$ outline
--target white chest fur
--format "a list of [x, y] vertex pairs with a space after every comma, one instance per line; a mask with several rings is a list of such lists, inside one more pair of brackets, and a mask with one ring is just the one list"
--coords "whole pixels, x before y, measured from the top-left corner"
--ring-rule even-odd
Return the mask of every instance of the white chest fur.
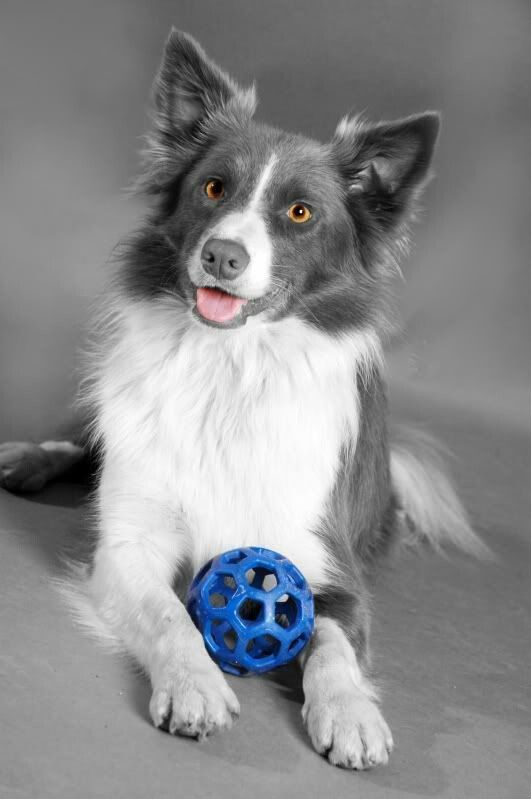
[[101, 429], [107, 451], [128, 462], [167, 493], [169, 502], [183, 515], [190, 534], [189, 548], [195, 569], [220, 551], [246, 545], [264, 545], [291, 557], [314, 586], [325, 580], [326, 556], [322, 541], [315, 533], [335, 479], [342, 443], [356, 440], [358, 423], [355, 365], [370, 355], [366, 337], [332, 338], [293, 318], [268, 325], [251, 320], [242, 330], [220, 331], [202, 326], [174, 306], [137, 306], [130, 308], [122, 321], [119, 336], [105, 363], [98, 390]]

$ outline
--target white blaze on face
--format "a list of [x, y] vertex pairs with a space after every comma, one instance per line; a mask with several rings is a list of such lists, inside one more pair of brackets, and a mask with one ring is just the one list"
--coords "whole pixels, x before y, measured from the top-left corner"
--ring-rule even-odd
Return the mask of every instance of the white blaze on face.
[[277, 159], [273, 154], [262, 171], [248, 204], [242, 211], [234, 211], [222, 218], [216, 226], [210, 229], [202, 236], [192, 257], [190, 276], [193, 281], [202, 285], [213, 285], [216, 281], [202, 269], [200, 256], [203, 245], [209, 238], [215, 238], [236, 241], [245, 248], [249, 256], [249, 265], [239, 278], [230, 283], [237, 293], [250, 299], [261, 297], [270, 290], [273, 248], [263, 214], [263, 199], [266, 188], [271, 178]]

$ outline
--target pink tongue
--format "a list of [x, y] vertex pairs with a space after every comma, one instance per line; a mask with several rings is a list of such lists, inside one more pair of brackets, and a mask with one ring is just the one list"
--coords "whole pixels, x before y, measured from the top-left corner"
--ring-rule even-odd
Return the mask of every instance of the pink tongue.
[[220, 323], [224, 323], [230, 321], [235, 318], [242, 305], [246, 304], [247, 300], [233, 296], [214, 288], [197, 288], [196, 306], [199, 313], [206, 319]]

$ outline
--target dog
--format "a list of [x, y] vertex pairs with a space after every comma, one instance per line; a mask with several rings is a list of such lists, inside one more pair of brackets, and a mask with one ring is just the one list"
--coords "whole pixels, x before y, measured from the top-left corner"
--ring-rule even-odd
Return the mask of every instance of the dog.
[[[255, 122], [255, 88], [243, 89], [210, 59], [190, 35], [172, 30], [153, 89], [153, 119], [137, 189], [151, 200], [144, 224], [122, 248], [119, 265], [98, 319], [81, 400], [90, 410], [90, 446], [102, 453], [95, 503], [99, 539], [90, 570], [76, 588], [78, 611], [103, 637], [119, 643], [148, 673], [152, 687], [150, 711], [154, 725], [176, 734], [202, 739], [231, 725], [239, 712], [238, 700], [217, 665], [210, 658], [174, 586], [221, 551], [255, 544], [282, 552], [298, 566], [314, 590], [316, 616], [314, 635], [299, 659], [303, 675], [303, 719], [314, 748], [334, 765], [358, 770], [386, 763], [394, 743], [368, 672], [370, 611], [367, 584], [373, 566], [397, 541], [414, 538], [441, 545], [447, 540], [472, 553], [481, 548], [447, 475], [425, 439], [388, 434], [382, 348], [392, 321], [392, 286], [408, 241], [408, 227], [427, 179], [439, 128], [439, 115], [433, 111], [378, 125], [349, 115], [340, 122], [331, 141], [325, 144]], [[40, 444], [7, 444], [0, 449], [3, 485], [14, 490], [36, 490], [82, 457], [84, 448], [67, 440]]]

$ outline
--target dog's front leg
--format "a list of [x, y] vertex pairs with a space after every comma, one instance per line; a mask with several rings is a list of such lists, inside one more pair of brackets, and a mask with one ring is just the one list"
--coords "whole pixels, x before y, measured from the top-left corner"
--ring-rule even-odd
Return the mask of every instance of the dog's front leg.
[[317, 614], [314, 633], [310, 645], [301, 658], [303, 670], [303, 685], [305, 700], [302, 712], [303, 719], [314, 747], [319, 753], [325, 755], [332, 764], [346, 768], [363, 769], [379, 764], [386, 764], [393, 745], [391, 733], [376, 703], [376, 692], [362, 673], [355, 650], [337, 620]]
[[154, 725], [174, 733], [202, 739], [218, 729], [229, 728], [239, 712], [238, 701], [219, 669], [207, 654], [202, 638], [172, 587], [175, 573], [186, 554], [186, 538], [177, 513], [162, 500], [155, 485], [146, 491], [147, 484], [119, 470], [106, 468], [103, 473], [99, 493], [100, 519], [100, 542], [95, 556], [91, 590], [100, 615], [129, 651], [148, 673], [152, 684], [150, 711]]

